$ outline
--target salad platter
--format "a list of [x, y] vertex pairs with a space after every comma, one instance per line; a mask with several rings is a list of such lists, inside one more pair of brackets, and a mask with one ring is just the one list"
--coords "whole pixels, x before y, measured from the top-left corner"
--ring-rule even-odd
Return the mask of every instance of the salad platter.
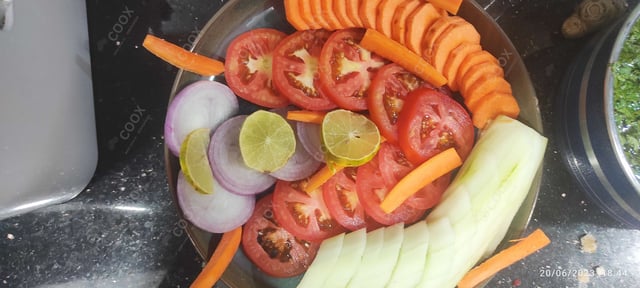
[[[289, 34], [296, 30], [287, 22], [283, 1], [271, 0], [231, 0], [224, 5], [211, 19], [201, 31], [193, 46], [192, 51], [219, 60], [224, 60], [229, 44], [239, 35], [255, 28], [273, 28]], [[464, 1], [457, 15], [472, 23], [481, 36], [481, 46], [495, 56], [504, 70], [504, 77], [511, 85], [515, 97], [520, 107], [519, 121], [542, 133], [542, 123], [537, 98], [525, 66], [515, 48], [496, 22], [474, 1]], [[299, 283], [301, 276], [286, 278], [272, 277], [259, 270], [239, 249], [221, 279], [228, 287], [294, 287]], [[510, 239], [519, 238], [525, 230], [535, 206], [541, 181], [541, 168], [537, 174], [526, 197], [514, 218], [502, 242], [496, 250], [501, 250]], [[197, 251], [203, 259], [208, 259], [214, 250], [221, 235], [207, 232], [185, 220], [185, 229]], [[203, 80], [225, 83], [224, 75], [218, 76], [204, 77], [181, 69], [177, 75], [171, 91], [169, 102], [185, 87], [195, 82]], [[165, 152], [166, 173], [174, 201], [178, 203], [177, 188], [180, 168], [179, 159], [166, 147]], [[257, 106], [240, 100], [240, 114], [248, 114], [256, 110]], [[177, 204], [180, 215], [185, 217]]]

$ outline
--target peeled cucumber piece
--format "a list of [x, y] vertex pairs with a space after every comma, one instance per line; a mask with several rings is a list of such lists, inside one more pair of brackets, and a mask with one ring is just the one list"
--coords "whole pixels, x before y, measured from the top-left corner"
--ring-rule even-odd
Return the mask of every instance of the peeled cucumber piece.
[[404, 235], [397, 262], [390, 279], [386, 285], [387, 288], [408, 287], [415, 287], [421, 279], [424, 268], [426, 257], [421, 257], [421, 255], [426, 255], [429, 244], [429, 230], [425, 221], [419, 221], [404, 229]]
[[[499, 239], [503, 238], [513, 218], [529, 192], [533, 181], [540, 168], [548, 140], [536, 131], [517, 120], [504, 116], [499, 116], [488, 125], [481, 133], [476, 144], [468, 157], [443, 195], [442, 200], [426, 218], [430, 233], [430, 244], [427, 254], [427, 260], [421, 283], [416, 287], [455, 287], [464, 274], [486, 255], [493, 252]], [[450, 269], [442, 269], [438, 264], [451, 263]], [[448, 242], [448, 245], [440, 245]]]
[[384, 236], [385, 228], [383, 227], [367, 233], [366, 245], [363, 253], [362, 260], [356, 272], [346, 287], [351, 287], [356, 288], [365, 287], [369, 288], [370, 283], [377, 278], [370, 272], [374, 270], [374, 267], [378, 261], [382, 261], [379, 257], [384, 241]]
[[333, 270], [333, 268], [337, 261], [342, 250], [345, 233], [342, 233], [327, 239], [323, 240], [315, 258], [305, 273], [301, 281], [297, 287], [304, 288], [326, 287], [325, 282]]
[[351, 278], [352, 278], [361, 262], [362, 257], [365, 249], [367, 236], [366, 229], [364, 228], [349, 233], [344, 236], [341, 252], [335, 264], [332, 268], [332, 272], [326, 276], [328, 278], [325, 283], [324, 287], [340, 288], [345, 287]]
[[358, 287], [384, 287], [391, 277], [393, 270], [397, 263], [401, 247], [404, 237], [404, 223], [398, 223], [384, 228], [384, 241], [378, 259], [372, 269], [369, 273], [373, 280], [370, 285]]

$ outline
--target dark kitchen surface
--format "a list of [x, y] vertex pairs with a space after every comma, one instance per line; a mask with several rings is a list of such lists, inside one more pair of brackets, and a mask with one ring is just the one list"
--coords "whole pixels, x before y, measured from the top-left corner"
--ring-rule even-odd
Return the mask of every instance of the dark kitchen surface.
[[[187, 287], [199, 271], [202, 263], [183, 230], [184, 222], [178, 218], [165, 178], [162, 130], [169, 92], [177, 70], [152, 56], [140, 44], [145, 34], [150, 32], [189, 49], [199, 31], [225, 1], [167, 0], [106, 1], [90, 0], [88, 4], [99, 151], [99, 164], [94, 177], [85, 191], [71, 201], [0, 221], [0, 287]], [[581, 192], [563, 163], [555, 141], [551, 139], [544, 165], [544, 179], [535, 211], [528, 229], [542, 228], [553, 241], [549, 246], [499, 273], [486, 287], [640, 287], [640, 231], [630, 229], [615, 221], [603, 212]], [[565, 40], [559, 31], [563, 19], [570, 15], [578, 1], [518, 1], [480, 0], [480, 4], [498, 21], [523, 57], [538, 94], [546, 136], [552, 136], [552, 102], [562, 82], [562, 77], [573, 58], [590, 37], [578, 40]], [[591, 253], [579, 243], [586, 233], [596, 238], [597, 248]]]

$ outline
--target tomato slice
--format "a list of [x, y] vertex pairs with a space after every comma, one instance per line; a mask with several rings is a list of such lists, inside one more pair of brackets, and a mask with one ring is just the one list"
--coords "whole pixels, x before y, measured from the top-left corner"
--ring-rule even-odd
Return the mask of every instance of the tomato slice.
[[386, 213], [380, 208], [380, 204], [384, 198], [389, 192], [392, 187], [386, 184], [379, 166], [378, 155], [364, 165], [358, 167], [356, 179], [356, 190], [359, 198], [367, 214], [377, 222], [386, 225], [390, 225], [402, 222], [406, 224], [410, 224], [420, 220], [426, 211], [422, 209], [417, 209], [410, 206], [406, 202], [401, 205], [390, 213]]
[[385, 137], [388, 142], [392, 143], [396, 143], [398, 138], [397, 125], [398, 118], [402, 109], [406, 95], [411, 91], [423, 85], [424, 81], [395, 63], [390, 63], [379, 69], [373, 79], [366, 99], [371, 118], [377, 125], [380, 130], [381, 135]]
[[324, 201], [323, 196], [322, 189], [318, 188], [310, 193], [303, 192], [303, 188], [306, 184], [307, 180], [293, 181], [293, 182], [277, 180], [273, 194], [273, 203], [275, 215], [278, 221], [285, 229], [298, 238], [310, 241], [320, 241], [345, 231], [345, 228], [338, 224], [331, 215]]
[[398, 118], [398, 144], [410, 162], [416, 166], [436, 154], [454, 146], [461, 159], [466, 159], [474, 143], [475, 132], [469, 115], [463, 107], [449, 96], [433, 89], [427, 88], [420, 88], [409, 93], [406, 97], [403, 109]]
[[272, 52], [279, 42], [286, 37], [286, 34], [278, 30], [267, 28], [261, 28], [248, 31], [235, 38], [228, 46], [225, 61], [225, 79], [228, 85], [236, 95], [254, 104], [270, 108], [284, 107], [289, 103], [288, 99], [281, 95], [275, 89], [272, 83]]
[[305, 109], [312, 110], [327, 110], [337, 107], [320, 89], [316, 89], [319, 85], [318, 60], [323, 46], [331, 34], [329, 31], [319, 29], [317, 30], [307, 30], [297, 31], [288, 36], [280, 42], [273, 52], [273, 79], [275, 87], [287, 98], [294, 104]]
[[377, 70], [385, 64], [385, 59], [365, 49], [358, 45], [364, 34], [364, 30], [359, 28], [351, 28], [335, 31], [328, 39], [321, 51], [318, 64], [320, 89], [338, 106], [345, 109], [354, 110], [367, 110], [366, 97], [371, 81]]
[[[403, 152], [397, 145], [386, 142], [381, 144], [378, 155], [379, 168], [383, 179], [387, 187], [392, 187], [413, 169], [414, 165], [409, 162]], [[450, 182], [450, 173], [437, 179], [420, 190], [415, 194], [405, 201], [412, 208], [425, 210], [433, 207], [439, 203], [443, 192], [448, 186]]]
[[245, 254], [258, 268], [267, 274], [277, 277], [290, 277], [304, 273], [315, 257], [321, 242], [311, 242], [299, 239], [295, 237], [279, 225], [274, 216], [272, 204], [272, 195], [267, 195], [258, 201], [252, 215], [244, 226], [242, 238], [242, 247]]
[[361, 204], [356, 191], [356, 179], [357, 167], [348, 167], [343, 169], [332, 177], [323, 186], [323, 197], [331, 215], [339, 224], [349, 230], [354, 231], [365, 227], [370, 231], [383, 226], [376, 222], [366, 214], [364, 208]]

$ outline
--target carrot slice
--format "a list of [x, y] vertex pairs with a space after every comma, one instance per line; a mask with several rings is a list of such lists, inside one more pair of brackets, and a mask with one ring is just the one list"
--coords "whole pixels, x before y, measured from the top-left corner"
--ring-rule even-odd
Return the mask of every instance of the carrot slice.
[[363, 27], [366, 28], [375, 29], [376, 27], [377, 7], [381, 0], [362, 0], [360, 3], [359, 14], [363, 24]]
[[516, 100], [512, 94], [502, 93], [497, 92], [487, 95], [478, 100], [471, 111], [472, 117], [472, 122], [476, 128], [483, 129], [488, 122], [500, 115], [504, 115], [516, 119], [520, 113], [520, 109]]
[[461, 63], [467, 55], [473, 52], [481, 51], [483, 47], [479, 44], [471, 43], [461, 43], [458, 47], [454, 48], [450, 53], [446, 62], [443, 68], [443, 75], [448, 79], [448, 83], [449, 87], [453, 92], [457, 92], [459, 90], [456, 79], [457, 75], [458, 69]]
[[444, 66], [448, 58], [451, 51], [459, 45], [466, 42], [469, 43], [480, 44], [480, 35], [472, 24], [463, 20], [455, 24], [451, 24], [436, 40], [432, 47], [430, 56], [432, 63], [436, 68], [436, 69], [442, 73], [444, 72]]
[[333, 9], [336, 16], [342, 27], [342, 28], [346, 28], [357, 27], [356, 23], [353, 22], [349, 16], [347, 8], [348, 1], [342, 0], [333, 0]]
[[334, 7], [334, 0], [315, 0], [321, 2], [321, 15], [326, 21], [329, 26], [329, 30], [335, 30], [347, 28], [342, 25], [336, 14], [336, 11]]
[[347, 14], [352, 22], [357, 26], [354, 27], [359, 27], [363, 28], [364, 27], [364, 23], [363, 23], [359, 13], [361, 3], [366, 0], [342, 0], [346, 2]]
[[205, 76], [211, 76], [220, 74], [224, 72], [224, 63], [220, 61], [191, 52], [171, 43], [152, 35], [147, 34], [144, 39], [142, 45], [150, 52], [159, 58], [178, 68]]
[[381, 209], [385, 212], [390, 213], [400, 206], [403, 202], [417, 192], [422, 188], [440, 177], [450, 172], [454, 169], [462, 165], [462, 161], [454, 148], [449, 148], [428, 159], [406, 175], [393, 187], [380, 204]]
[[407, 0], [381, 0], [377, 7], [376, 26], [377, 30], [385, 35], [390, 38], [392, 38], [392, 21], [394, 14], [401, 3]]
[[439, 8], [443, 9], [454, 15], [456, 15], [458, 12], [463, 0], [427, 0], [435, 6]]
[[300, 0], [300, 5], [299, 5], [301, 17], [307, 24], [310, 30], [311, 29], [319, 29], [323, 27], [319, 24], [321, 23], [316, 20], [312, 11], [311, 4], [312, 1]]
[[372, 29], [367, 29], [360, 43], [362, 47], [394, 62], [426, 81], [437, 87], [439, 87], [447, 83], [446, 78], [420, 56], [401, 44]]
[[287, 112], [286, 119], [295, 121], [304, 122], [308, 123], [321, 124], [327, 112], [316, 111], [304, 110], [293, 110]]
[[460, 89], [462, 85], [462, 79], [469, 69], [474, 66], [480, 63], [487, 62], [494, 62], [499, 65], [499, 60], [489, 52], [485, 50], [474, 52], [467, 55], [461, 63], [458, 69], [456, 79], [457, 84]]
[[433, 23], [426, 32], [423, 38], [421, 45], [421, 55], [430, 63], [435, 66], [434, 60], [432, 56], [435, 47], [441, 36], [446, 37], [458, 37], [454, 35], [445, 35], [446, 30], [459, 24], [465, 22], [461, 17], [453, 16], [448, 16], [446, 17], [441, 17], [436, 20]]
[[309, 26], [302, 17], [300, 4], [300, 0], [284, 0], [285, 14], [287, 20], [295, 29], [300, 30], [305, 30], [309, 29]]
[[482, 98], [489, 94], [498, 92], [508, 94], [512, 93], [511, 85], [503, 76], [499, 75], [495, 75], [487, 74], [488, 75], [483, 75], [473, 84], [469, 87], [465, 96], [463, 96], [465, 105], [472, 111], [475, 107], [476, 103]]
[[215, 283], [219, 280], [225, 270], [231, 262], [240, 245], [242, 236], [242, 226], [223, 234], [220, 241], [206, 265], [191, 285], [190, 288], [208, 288], [213, 287]]
[[515, 244], [501, 251], [471, 270], [458, 282], [457, 287], [460, 288], [471, 288], [475, 287], [482, 282], [491, 277], [501, 270], [528, 256], [550, 244], [551, 241], [541, 229], [536, 229], [530, 234]]
[[504, 76], [504, 72], [501, 66], [491, 61], [485, 61], [477, 64], [469, 68], [463, 76], [459, 84], [460, 92], [463, 98], [467, 98], [469, 93], [469, 88], [473, 86], [478, 81], [482, 78], [486, 79], [489, 77], [497, 76], [502, 77]]
[[422, 3], [422, 0], [407, 0], [400, 4], [397, 8], [392, 19], [392, 25], [391, 38], [399, 42], [400, 43], [405, 44], [405, 39], [407, 23], [406, 19], [407, 19], [409, 15], [416, 7]]
[[440, 11], [445, 11], [436, 8], [430, 3], [423, 3], [415, 8], [408, 16], [406, 20], [406, 25], [405, 44], [409, 49], [418, 54], [422, 54], [422, 43], [426, 32], [436, 20], [443, 16]]
[[322, 2], [324, 1], [318, 0], [314, 0], [312, 1], [307, 1], [310, 3], [311, 15], [315, 22], [322, 28], [329, 30], [333, 30], [327, 20], [327, 18], [324, 14], [322, 7]]
[[314, 174], [310, 177], [304, 189], [305, 192], [310, 193], [314, 191], [320, 187], [330, 179], [334, 175], [344, 168], [344, 167], [336, 164], [332, 166], [326, 165], [321, 168]]

